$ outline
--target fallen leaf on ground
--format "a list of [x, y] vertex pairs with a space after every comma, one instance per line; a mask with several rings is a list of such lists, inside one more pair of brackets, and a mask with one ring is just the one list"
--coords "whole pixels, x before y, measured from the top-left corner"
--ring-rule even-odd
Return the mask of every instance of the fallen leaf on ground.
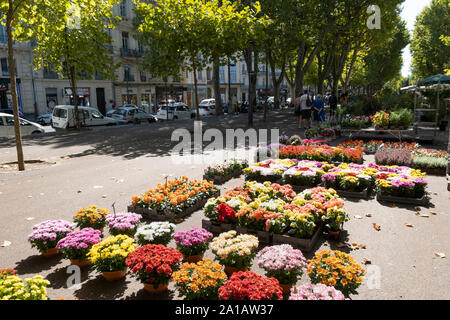
[[367, 217], [372, 217], [372, 214], [371, 213], [367, 213], [366, 216]]
[[432, 215], [437, 215], [437, 213], [432, 211], [428, 212]]
[[420, 216], [421, 214], [421, 212], [416, 212], [415, 215]]
[[357, 219], [362, 219], [362, 216], [358, 215], [353, 216]]
[[106, 198], [108, 196], [106, 195], [102, 195], [102, 198]]
[[93, 187], [95, 189], [99, 189], [104, 187], [102, 186], [97, 185]]
[[415, 207], [416, 212], [417, 211], [421, 211], [421, 207]]
[[373, 223], [373, 228], [378, 231], [380, 231], [381, 230], [381, 226], [380, 226], [375, 223]]
[[371, 264], [371, 260], [364, 258], [362, 262], [364, 265]]
[[420, 214], [419, 216], [422, 217], [427, 218], [431, 217], [427, 214]]
[[412, 224], [408, 223], [404, 224], [408, 227], [412, 228], [415, 226]]
[[0, 244], [0, 247], [7, 247], [11, 245], [11, 243], [12, 242], [8, 241], [5, 240], [1, 246]]
[[29, 194], [28, 198], [32, 198], [34, 196], [30, 195]]
[[435, 252], [435, 256], [438, 257], [442, 258], [446, 258], [446, 255], [443, 253]]
[[396, 208], [397, 206], [394, 202], [392, 205], [391, 203], [391, 208]]
[[30, 217], [26, 218], [26, 220], [30, 221], [36, 219], [33, 217]]
[[177, 223], [179, 223], [183, 222], [183, 219], [181, 218], [179, 218], [174, 221]]

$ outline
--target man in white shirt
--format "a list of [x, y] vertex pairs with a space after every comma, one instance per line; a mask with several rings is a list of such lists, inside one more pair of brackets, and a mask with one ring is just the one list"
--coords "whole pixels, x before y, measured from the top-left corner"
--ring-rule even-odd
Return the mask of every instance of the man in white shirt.
[[[312, 103], [307, 90], [304, 90], [304, 94], [300, 97], [301, 118], [303, 122], [308, 123], [308, 129], [311, 128], [311, 107]], [[302, 128], [302, 124], [300, 122], [299, 126], [300, 130]], [[305, 127], [306, 129], [306, 125], [305, 123]]]

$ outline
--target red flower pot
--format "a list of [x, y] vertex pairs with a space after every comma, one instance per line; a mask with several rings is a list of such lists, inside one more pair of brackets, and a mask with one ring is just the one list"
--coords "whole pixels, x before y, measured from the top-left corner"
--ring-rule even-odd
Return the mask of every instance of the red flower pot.
[[51, 248], [46, 251], [41, 251], [41, 254], [46, 257], [51, 257], [55, 256], [59, 254], [59, 250], [56, 248]]
[[225, 265], [224, 272], [230, 277], [233, 273], [241, 271], [247, 271], [248, 269], [249, 268], [239, 269], [234, 267], [226, 266]]
[[340, 231], [338, 231], [328, 230], [328, 233], [332, 236], [334, 240], [338, 240], [339, 239]]
[[122, 271], [106, 272], [102, 272], [102, 273], [104, 277], [107, 281], [116, 281], [121, 279], [125, 277], [127, 272], [127, 269], [126, 269]]
[[150, 284], [144, 283], [144, 288], [148, 293], [155, 294], [166, 292], [168, 289], [168, 284], [158, 284], [156, 288], [155, 287], [153, 284]]
[[71, 260], [71, 265], [75, 265], [81, 267], [85, 267], [89, 265], [89, 260], [85, 260], [71, 259], [70, 262]]
[[197, 255], [186, 257], [183, 258], [184, 262], [192, 263], [196, 263], [202, 260], [204, 255], [205, 254], [200, 254], [202, 255]]
[[281, 289], [282, 287], [283, 295], [289, 295], [292, 287], [294, 285], [292, 284], [280, 284]]

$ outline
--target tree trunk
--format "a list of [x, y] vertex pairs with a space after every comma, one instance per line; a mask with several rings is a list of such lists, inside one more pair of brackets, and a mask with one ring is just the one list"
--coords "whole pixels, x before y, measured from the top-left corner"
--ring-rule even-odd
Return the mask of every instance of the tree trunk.
[[[223, 109], [220, 91], [220, 69], [219, 63], [218, 61], [214, 61], [213, 66], [213, 78], [214, 94], [216, 110], [216, 115], [223, 115]], [[230, 106], [228, 106], [228, 110], [230, 110]]]
[[268, 116], [268, 55], [266, 52], [265, 75], [265, 80], [266, 84], [265, 88], [266, 90], [266, 94], [265, 92], [266, 97], [264, 105], [264, 121], [267, 122]]
[[197, 74], [197, 70], [194, 62], [193, 66], [194, 82], [194, 90], [195, 100], [196, 116], [196, 120], [199, 121], [200, 119], [199, 109], [198, 96], [198, 85]]
[[81, 128], [80, 117], [78, 111], [78, 98], [77, 91], [76, 76], [75, 67], [71, 65], [70, 70], [70, 83], [73, 96], [75, 120], [76, 128], [78, 130], [82, 129]]
[[24, 171], [25, 169], [24, 158], [22, 146], [20, 125], [19, 118], [18, 97], [17, 92], [16, 79], [14, 58], [14, 54], [12, 28], [14, 9], [12, 0], [9, 0], [9, 8], [7, 14], [7, 18], [6, 27], [7, 31], [8, 51], [8, 58], [10, 77], [11, 92], [12, 98], [12, 103], [14, 119], [14, 127], [18, 165], [18, 171]]

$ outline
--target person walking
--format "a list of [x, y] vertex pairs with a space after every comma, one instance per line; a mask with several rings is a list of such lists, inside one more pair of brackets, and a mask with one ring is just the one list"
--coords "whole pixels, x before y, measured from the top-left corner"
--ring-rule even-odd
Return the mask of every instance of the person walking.
[[302, 123], [299, 127], [301, 130], [301, 128], [304, 123], [304, 128], [310, 129], [311, 127], [311, 112], [312, 102], [310, 97], [308, 94], [308, 90], [304, 90], [304, 94], [300, 97], [300, 99], [301, 119]]
[[319, 127], [321, 122], [325, 121], [325, 105], [321, 95], [319, 94], [313, 102], [313, 116], [316, 127]]
[[336, 112], [337, 110], [338, 100], [335, 94], [333, 92], [329, 98], [330, 114], [330, 122], [335, 121]]

